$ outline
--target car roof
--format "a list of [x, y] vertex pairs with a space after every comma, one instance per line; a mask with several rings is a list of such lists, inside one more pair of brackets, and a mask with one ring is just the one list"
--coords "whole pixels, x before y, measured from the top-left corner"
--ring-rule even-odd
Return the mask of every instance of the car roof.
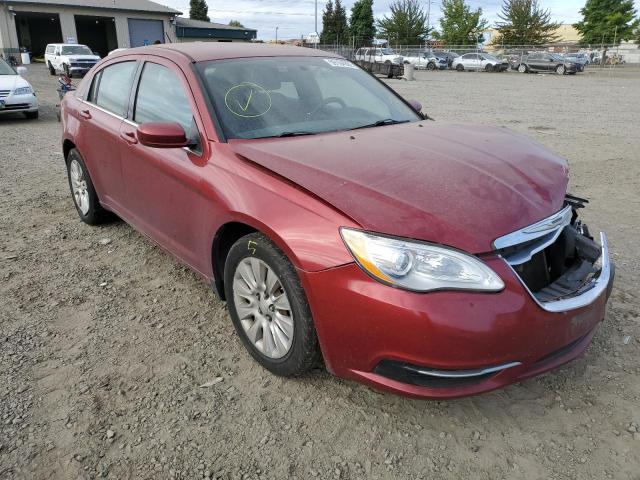
[[293, 46], [231, 42], [189, 42], [180, 43], [153, 45], [128, 49], [122, 52], [117, 52], [109, 57], [142, 54], [151, 54], [161, 56], [172, 56], [176, 54], [183, 55], [191, 61], [199, 62], [213, 60], [254, 57], [290, 57], [294, 56], [311, 57], [330, 57], [341, 58], [337, 54], [317, 49]]
[[84, 44], [70, 43], [51, 43], [46, 45], [48, 46], [46, 47], [53, 46], [86, 46], [84, 47], [88, 46]]

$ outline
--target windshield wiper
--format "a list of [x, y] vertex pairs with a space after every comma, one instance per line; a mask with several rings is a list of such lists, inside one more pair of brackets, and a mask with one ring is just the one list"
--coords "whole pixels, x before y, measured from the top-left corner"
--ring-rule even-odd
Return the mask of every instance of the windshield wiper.
[[315, 132], [303, 131], [286, 131], [288, 132], [283, 132], [277, 135], [276, 135], [269, 137], [263, 137], [266, 138], [282, 138], [289, 137], [302, 136], [313, 135], [317, 134]]
[[389, 118], [389, 119], [380, 120], [373, 123], [364, 125], [350, 129], [351, 130], [363, 129], [368, 128], [373, 128], [382, 126], [399, 124], [406, 123], [410, 122], [410, 120], [397, 120]]

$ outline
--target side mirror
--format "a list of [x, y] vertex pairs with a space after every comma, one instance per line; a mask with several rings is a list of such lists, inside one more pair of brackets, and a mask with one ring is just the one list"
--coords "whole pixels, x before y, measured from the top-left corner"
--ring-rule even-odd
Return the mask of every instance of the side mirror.
[[138, 139], [141, 144], [153, 148], [179, 148], [186, 147], [190, 145], [183, 127], [176, 123], [170, 122], [151, 122], [140, 125], [137, 130]]
[[23, 76], [27, 73], [27, 68], [22, 66], [18, 66], [16, 70], [18, 75]]
[[421, 114], [422, 112], [422, 108], [423, 108], [421, 103], [415, 100], [409, 100], [409, 102], [408, 102], [415, 111]]

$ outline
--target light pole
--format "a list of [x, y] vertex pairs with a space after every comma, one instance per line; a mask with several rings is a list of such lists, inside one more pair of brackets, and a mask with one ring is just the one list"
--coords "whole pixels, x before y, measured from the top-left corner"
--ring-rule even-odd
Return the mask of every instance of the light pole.
[[431, 38], [430, 37], [430, 16], [432, 0], [428, 0], [427, 20], [427, 39]]
[[279, 27], [277, 26], [276, 25], [275, 40], [276, 45], [278, 42], [278, 31]]

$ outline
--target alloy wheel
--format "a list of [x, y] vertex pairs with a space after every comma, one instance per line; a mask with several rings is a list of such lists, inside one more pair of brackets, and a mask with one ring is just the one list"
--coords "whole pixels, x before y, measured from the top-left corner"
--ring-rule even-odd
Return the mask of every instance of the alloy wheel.
[[83, 170], [78, 160], [72, 159], [69, 168], [71, 184], [75, 203], [83, 215], [85, 215], [89, 212], [90, 204], [89, 194], [86, 181]]
[[294, 323], [293, 312], [286, 292], [280, 279], [271, 267], [263, 261], [254, 257], [249, 257], [242, 260], [237, 266], [233, 280], [233, 301], [241, 324], [248, 339], [260, 353], [271, 359], [278, 359], [284, 357], [290, 350], [292, 346], [294, 333]]

